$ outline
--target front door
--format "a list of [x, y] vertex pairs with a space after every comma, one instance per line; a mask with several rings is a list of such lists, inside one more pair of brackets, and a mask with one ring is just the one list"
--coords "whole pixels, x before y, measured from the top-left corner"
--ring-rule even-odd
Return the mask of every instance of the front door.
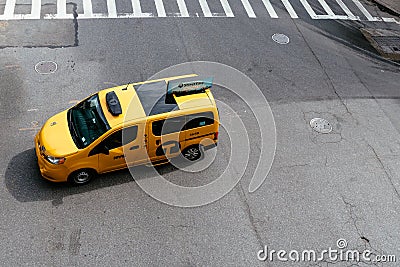
[[185, 116], [180, 116], [176, 117], [172, 117], [161, 119], [148, 121], [147, 127], [148, 131], [148, 154], [151, 161], [155, 162], [164, 160], [168, 158], [169, 159], [179, 155], [181, 146], [183, 146], [184, 139], [184, 135], [181, 131], [185, 123]]
[[[99, 172], [101, 173], [121, 169], [127, 166], [126, 162], [128, 161], [133, 164], [135, 161], [139, 161], [145, 159], [146, 148], [143, 142], [143, 138], [137, 138], [142, 136], [144, 131], [144, 124], [137, 125], [126, 127], [123, 130], [121, 129], [114, 132], [105, 138], [99, 145], [104, 147], [108, 152], [108, 154], [102, 153], [99, 154]], [[126, 158], [124, 152], [129, 153]]]

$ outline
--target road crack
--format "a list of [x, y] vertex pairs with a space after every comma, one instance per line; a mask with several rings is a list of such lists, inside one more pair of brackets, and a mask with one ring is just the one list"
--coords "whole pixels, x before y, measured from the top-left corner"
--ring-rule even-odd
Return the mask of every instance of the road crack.
[[238, 193], [240, 199], [243, 204], [244, 211], [245, 211], [248, 217], [250, 224], [251, 227], [261, 248], [265, 247], [264, 246], [264, 244], [260, 235], [260, 234], [257, 229], [256, 224], [256, 218], [255, 220], [253, 213], [252, 215], [251, 209], [242, 186], [240, 182], [239, 182], [235, 188]]
[[374, 148], [367, 142], [366, 142], [368, 146], [373, 152], [381, 167], [385, 173], [388, 180], [395, 193], [400, 200], [400, 194], [393, 182], [392, 177], [391, 173], [390, 175], [390, 170], [388, 170]]
[[66, 4], [69, 4], [73, 6], [72, 8], [73, 20], [75, 33], [74, 38], [74, 45], [75, 47], [79, 45], [79, 30], [78, 19], [77, 4], [73, 2], [69, 2]]

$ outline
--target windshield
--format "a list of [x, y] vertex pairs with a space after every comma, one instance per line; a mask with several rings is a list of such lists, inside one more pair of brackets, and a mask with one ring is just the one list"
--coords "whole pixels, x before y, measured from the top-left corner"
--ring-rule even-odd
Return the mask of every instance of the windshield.
[[89, 145], [108, 130], [110, 128], [105, 118], [99, 102], [98, 96], [97, 94], [92, 96], [78, 104], [74, 107], [70, 109], [68, 115], [69, 125], [70, 131], [75, 143], [78, 148], [83, 148]]

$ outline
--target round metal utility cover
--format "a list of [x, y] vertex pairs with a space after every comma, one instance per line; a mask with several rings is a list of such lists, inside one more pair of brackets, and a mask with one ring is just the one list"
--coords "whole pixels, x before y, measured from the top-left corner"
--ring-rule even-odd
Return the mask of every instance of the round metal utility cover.
[[55, 62], [51, 61], [41, 61], [35, 65], [35, 71], [40, 74], [49, 74], [54, 73], [57, 69], [57, 65]]
[[289, 37], [284, 34], [280, 33], [276, 33], [272, 35], [272, 39], [277, 43], [282, 44], [288, 44], [289, 42]]
[[330, 123], [326, 120], [321, 118], [313, 118], [310, 122], [310, 126], [316, 131], [320, 133], [329, 133], [332, 131], [332, 127]]

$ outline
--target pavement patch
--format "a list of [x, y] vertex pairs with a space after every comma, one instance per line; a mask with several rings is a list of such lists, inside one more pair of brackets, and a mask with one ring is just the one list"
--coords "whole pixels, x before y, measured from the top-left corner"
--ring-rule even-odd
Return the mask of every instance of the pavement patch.
[[43, 21], [37, 21], [34, 23], [28, 20], [16, 20], [14, 21], [1, 22], [0, 27], [0, 48], [15, 47], [27, 47], [31, 48], [36, 47], [62, 48], [63, 47], [72, 47], [77, 45], [77, 29], [75, 20], [65, 20]]

